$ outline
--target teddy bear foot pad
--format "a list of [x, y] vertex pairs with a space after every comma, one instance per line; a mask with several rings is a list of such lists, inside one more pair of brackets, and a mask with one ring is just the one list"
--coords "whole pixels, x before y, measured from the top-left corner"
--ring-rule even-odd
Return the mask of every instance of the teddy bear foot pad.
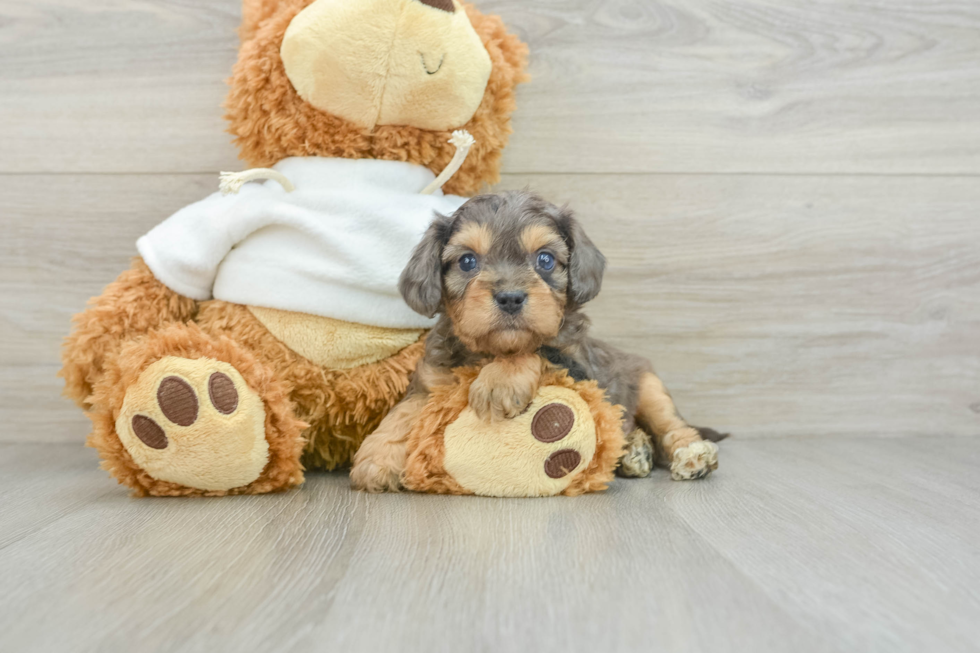
[[522, 415], [504, 422], [487, 422], [468, 407], [445, 431], [445, 468], [463, 487], [477, 494], [499, 496], [547, 496], [560, 493], [593, 458], [596, 446], [595, 425], [586, 404], [575, 391], [561, 387], [547, 387], [540, 391], [528, 409]]
[[469, 387], [478, 375], [479, 369], [460, 369], [456, 372], [458, 384], [438, 388], [430, 398], [408, 439], [408, 458], [402, 480], [406, 488], [414, 491], [504, 497], [536, 497], [579, 494], [606, 489], [624, 446], [621, 424], [621, 408], [605, 402], [605, 393], [592, 381], [575, 382], [563, 371], [549, 371], [542, 376], [542, 385], [528, 408], [517, 417], [489, 422], [468, 405]]
[[148, 367], [128, 390], [116, 424], [116, 430], [123, 445], [136, 464], [155, 479], [202, 490], [226, 490], [247, 485], [259, 477], [269, 460], [269, 446], [265, 436], [265, 412], [261, 398], [249, 388], [237, 370], [230, 364], [207, 358], [193, 360], [167, 356]]

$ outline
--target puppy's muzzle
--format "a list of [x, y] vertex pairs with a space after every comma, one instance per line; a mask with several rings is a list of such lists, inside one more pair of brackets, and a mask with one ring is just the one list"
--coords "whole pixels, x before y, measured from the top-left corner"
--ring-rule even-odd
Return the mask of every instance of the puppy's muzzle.
[[503, 311], [511, 315], [516, 315], [524, 308], [528, 296], [526, 292], [522, 291], [505, 291], [494, 294], [494, 299], [498, 307]]

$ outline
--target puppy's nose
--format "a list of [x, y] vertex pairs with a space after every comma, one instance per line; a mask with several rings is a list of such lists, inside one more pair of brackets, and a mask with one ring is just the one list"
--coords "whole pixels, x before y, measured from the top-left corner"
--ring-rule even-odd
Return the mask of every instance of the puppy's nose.
[[495, 301], [501, 310], [512, 315], [519, 313], [522, 309], [527, 299], [527, 293], [522, 291], [507, 291], [494, 294]]

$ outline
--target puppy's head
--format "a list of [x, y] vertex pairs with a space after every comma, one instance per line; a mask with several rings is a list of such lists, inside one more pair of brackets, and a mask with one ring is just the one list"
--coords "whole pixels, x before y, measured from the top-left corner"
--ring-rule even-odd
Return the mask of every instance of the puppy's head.
[[561, 209], [527, 192], [511, 192], [502, 194], [478, 196], [467, 202], [452, 216], [438, 216], [416, 249], [400, 280], [401, 295], [414, 310], [430, 317], [441, 311], [452, 320], [456, 336], [472, 351], [493, 355], [509, 355], [532, 352], [558, 334], [566, 310], [572, 310], [597, 296], [606, 261], [567, 209]]

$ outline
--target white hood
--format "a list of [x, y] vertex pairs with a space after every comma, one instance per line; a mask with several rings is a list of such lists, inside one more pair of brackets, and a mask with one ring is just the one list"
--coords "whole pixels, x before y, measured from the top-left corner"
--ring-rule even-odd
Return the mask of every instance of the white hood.
[[435, 178], [425, 167], [402, 162], [308, 157], [286, 159], [274, 166], [297, 187], [289, 194], [276, 181], [246, 184], [237, 195], [216, 194], [181, 210], [138, 240], [137, 249], [156, 277], [175, 292], [197, 300], [218, 299], [234, 303], [306, 313], [355, 323], [392, 328], [426, 328], [435, 322], [410, 310], [397, 291], [398, 276], [436, 213], [451, 214], [466, 201], [466, 197], [418, 194]]

